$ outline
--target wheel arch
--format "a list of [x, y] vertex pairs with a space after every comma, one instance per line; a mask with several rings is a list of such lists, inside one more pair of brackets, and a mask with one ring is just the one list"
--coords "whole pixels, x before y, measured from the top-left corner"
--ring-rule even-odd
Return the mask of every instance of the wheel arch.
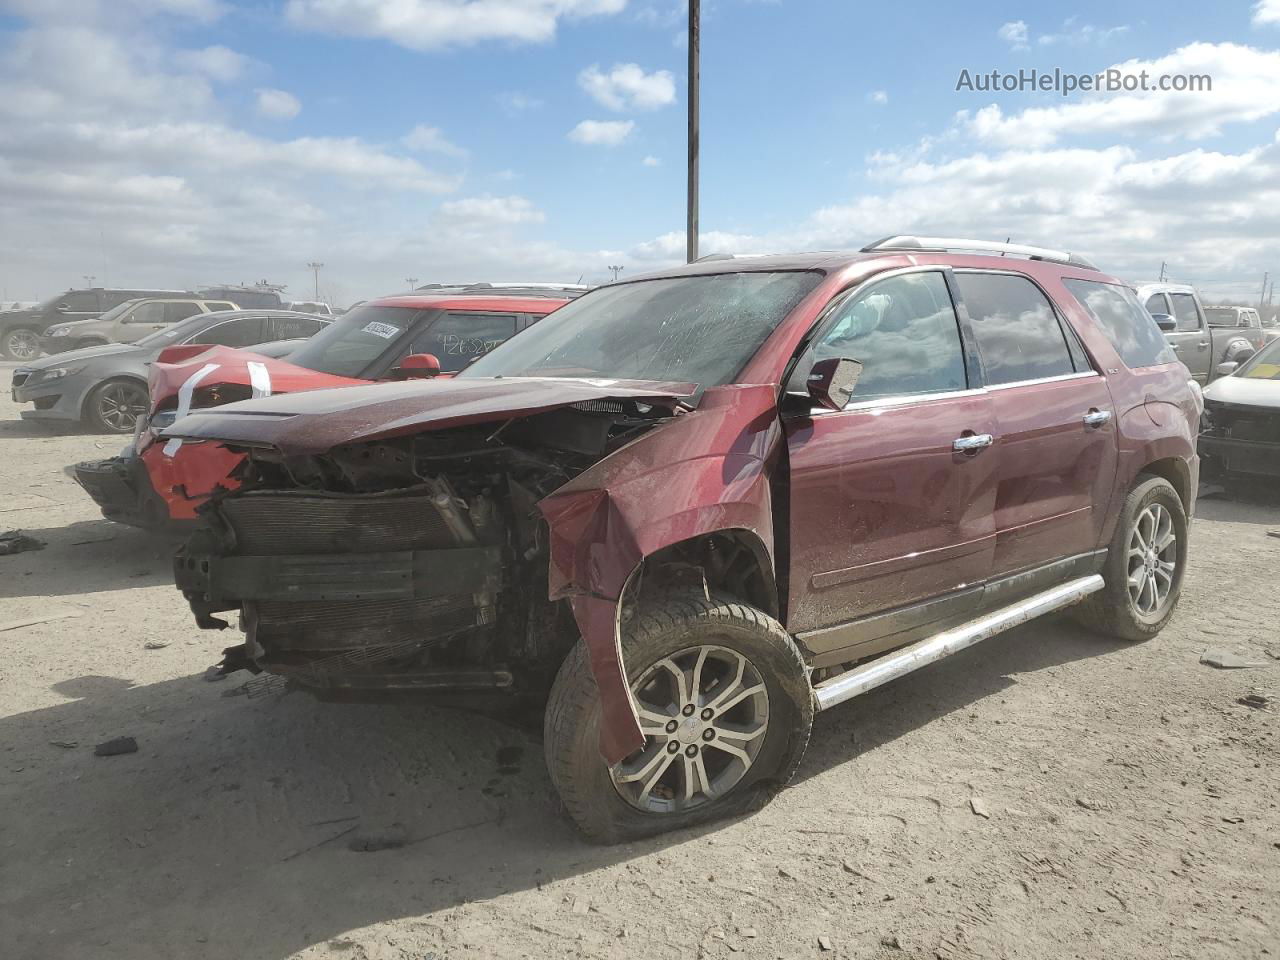
[[640, 563], [637, 581], [638, 596], [622, 598], [633, 602], [675, 585], [692, 585], [704, 590], [730, 596], [777, 619], [780, 611], [779, 594], [771, 552], [759, 534], [750, 529], [734, 527], [707, 531], [687, 539], [669, 544], [645, 557]]
[[1186, 513], [1190, 515], [1193, 501], [1192, 472], [1188, 463], [1179, 457], [1166, 457], [1148, 463], [1139, 470], [1136, 479], [1140, 480], [1145, 475], [1161, 477], [1169, 481], [1179, 495]]

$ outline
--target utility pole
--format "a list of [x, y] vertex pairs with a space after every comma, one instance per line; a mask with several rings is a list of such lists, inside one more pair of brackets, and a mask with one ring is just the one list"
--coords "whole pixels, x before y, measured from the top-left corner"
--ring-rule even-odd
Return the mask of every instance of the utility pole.
[[1166, 261], [1162, 261], [1160, 270], [1159, 281], [1161, 282], [1165, 282], [1166, 272]]
[[307, 262], [307, 267], [313, 270], [314, 276], [314, 299], [319, 301], [318, 273], [320, 269], [324, 267], [324, 263], [315, 261]]
[[1261, 307], [1266, 299], [1269, 279], [1269, 271], [1265, 271], [1262, 286], [1262, 290], [1259, 301], [1259, 305]]
[[699, 164], [699, 98], [700, 76], [700, 0], [688, 0], [688, 61], [687, 76], [688, 132], [687, 137], [688, 159], [686, 239], [687, 243], [687, 262], [692, 263], [698, 259], [699, 237], [699, 200], [698, 196]]
[[404, 278], [410, 292], [414, 291], [418, 282], [419, 278], [410, 277], [408, 278]]
[[621, 265], [610, 265], [606, 268], [611, 271], [613, 275], [613, 282], [617, 281], [619, 273], [625, 268]]

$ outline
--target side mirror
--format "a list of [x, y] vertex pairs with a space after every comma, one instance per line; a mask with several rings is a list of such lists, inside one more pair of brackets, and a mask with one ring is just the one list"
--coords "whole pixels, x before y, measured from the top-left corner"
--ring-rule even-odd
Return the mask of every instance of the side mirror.
[[402, 377], [406, 379], [431, 378], [438, 376], [442, 370], [439, 360], [434, 354], [425, 353], [423, 354], [410, 354], [403, 359], [397, 369]]
[[68, 313], [70, 310], [69, 305], [65, 303], [62, 303], [57, 305], [55, 309], [57, 313], [64, 314]]
[[1215, 369], [1215, 373], [1220, 376], [1229, 376], [1241, 365], [1235, 361], [1225, 361], [1216, 365]]
[[1152, 316], [1160, 330], [1166, 332], [1176, 331], [1177, 325], [1176, 319], [1171, 315], [1160, 313], [1154, 313]]
[[853, 393], [861, 373], [862, 365], [860, 361], [848, 358], [839, 357], [820, 360], [814, 363], [806, 379], [806, 385], [809, 396], [814, 403], [828, 410], [841, 410], [847, 404]]

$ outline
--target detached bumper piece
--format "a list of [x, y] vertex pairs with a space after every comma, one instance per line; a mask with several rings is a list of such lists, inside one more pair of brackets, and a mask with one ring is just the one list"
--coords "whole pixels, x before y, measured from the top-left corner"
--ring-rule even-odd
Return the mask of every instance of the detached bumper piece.
[[155, 527], [167, 521], [167, 511], [155, 493], [141, 461], [135, 458], [116, 457], [107, 459], [78, 463], [74, 467], [75, 478], [98, 505], [106, 519], [138, 527]]
[[1280, 412], [1228, 404], [1215, 403], [1208, 408], [1210, 429], [1198, 438], [1198, 451], [1206, 463], [1209, 475], [1234, 474], [1245, 474], [1280, 477]]
[[505, 549], [473, 524], [467, 505], [440, 483], [387, 494], [246, 493], [227, 497], [216, 509], [210, 530], [199, 534], [175, 557], [175, 579], [203, 628], [220, 628], [228, 625], [214, 613], [240, 609], [247, 656], [264, 671], [316, 690], [494, 690], [511, 685], [511, 675], [503, 669], [476, 670], [474, 660], [456, 655], [470, 637], [496, 624]]

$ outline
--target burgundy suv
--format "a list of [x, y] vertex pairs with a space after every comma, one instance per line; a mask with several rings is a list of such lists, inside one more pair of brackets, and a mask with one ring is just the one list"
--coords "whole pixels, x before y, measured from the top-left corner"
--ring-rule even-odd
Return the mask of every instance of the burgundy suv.
[[245, 643], [228, 649], [223, 668], [267, 673], [247, 683], [248, 693], [292, 683], [332, 698], [420, 690], [463, 704], [545, 700], [545, 758], [566, 809], [592, 839], [619, 841], [754, 808], [796, 772], [816, 713], [1030, 618], [1071, 605], [1086, 624], [1125, 641], [1151, 638], [1169, 621], [1179, 598], [1197, 478], [1198, 393], [1132, 290], [1078, 257], [1039, 248], [899, 236], [854, 253], [715, 259], [596, 289], [500, 346], [447, 383], [406, 382], [299, 393], [193, 412], [164, 435], [219, 442], [246, 455], [238, 489], [213, 498], [201, 529], [176, 559], [176, 578], [202, 627], [224, 627], [219, 611], [240, 611]]

